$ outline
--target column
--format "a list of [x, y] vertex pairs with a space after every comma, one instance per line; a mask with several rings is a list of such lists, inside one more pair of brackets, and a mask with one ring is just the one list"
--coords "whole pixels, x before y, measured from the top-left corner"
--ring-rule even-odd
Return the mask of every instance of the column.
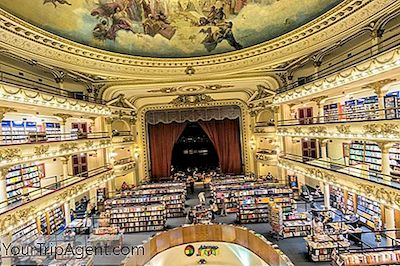
[[68, 136], [68, 131], [67, 133], [66, 125], [67, 119], [71, 118], [73, 116], [71, 115], [62, 113], [58, 113], [53, 115], [61, 119], [60, 124], [60, 129], [62, 134], [61, 138], [62, 140], [69, 139], [70, 139], [71, 136]]
[[317, 119], [314, 119], [313, 123], [317, 122], [318, 123], [324, 123], [324, 117], [323, 105], [322, 101], [326, 99], [328, 97], [326, 96], [319, 96], [321, 97], [317, 97], [310, 100], [313, 101], [316, 103], [317, 107]]
[[89, 190], [89, 199], [91, 203], [95, 206], [97, 206], [97, 188], [93, 188]]
[[324, 204], [325, 208], [331, 209], [330, 208], [330, 188], [329, 183], [324, 183], [324, 188], [323, 186], [324, 190], [323, 192], [324, 194]]
[[329, 140], [324, 139], [320, 139], [321, 151], [321, 159], [324, 161], [328, 161], [327, 150], [327, 141]]
[[[11, 232], [0, 237], [0, 241], [1, 257], [1, 265], [12, 265], [12, 258], [11, 260], [12, 255], [10, 252], [11, 247], [10, 244], [12, 243]], [[9, 247], [10, 245], [10, 249], [8, 249], [8, 253], [7, 254], [7, 249], [3, 246]]]
[[4, 168], [0, 169], [0, 208], [3, 208], [7, 206], [8, 204], [7, 199], [8, 201], [6, 186], [6, 176], [8, 172], [8, 168]]
[[71, 222], [71, 218], [70, 207], [71, 209], [69, 202], [65, 202], [64, 205], [64, 210], [65, 220], [66, 226], [70, 224]]
[[75, 210], [76, 206], [75, 205], [75, 198], [73, 198], [69, 201], [69, 205], [70, 209]]
[[106, 119], [105, 117], [106, 126], [106, 130], [110, 135], [111, 137], [112, 135], [112, 125], [113, 119], [111, 117], [107, 117]]
[[378, 144], [380, 147], [382, 153], [381, 162], [381, 171], [384, 180], [390, 182], [391, 180], [390, 173], [391, 171], [390, 166], [390, 162], [389, 149], [391, 148], [392, 144], [390, 143], [378, 143]]
[[[394, 229], [396, 228], [395, 223], [395, 212], [394, 208], [386, 206], [385, 207], [385, 222], [384, 220], [386, 230]], [[395, 239], [396, 239], [396, 232], [388, 232], [387, 235], [392, 238]], [[387, 241], [387, 245], [390, 246], [392, 245], [392, 240], [388, 238]]]
[[387, 85], [395, 81], [396, 80], [390, 79], [385, 79], [370, 84], [366, 86], [372, 88], [374, 91], [376, 95], [377, 93], [378, 99], [379, 113], [379, 117], [380, 119], [384, 119], [386, 118], [384, 108], [385, 110], [385, 107], [384, 98], [388, 91]]
[[113, 197], [115, 193], [115, 180], [114, 178], [112, 179], [108, 181], [107, 180], [107, 184], [108, 198], [109, 198]]
[[63, 171], [62, 178], [61, 176], [60, 181], [67, 180], [69, 175], [68, 172], [68, 164], [70, 156], [64, 156], [60, 158], [62, 162], [62, 167]]

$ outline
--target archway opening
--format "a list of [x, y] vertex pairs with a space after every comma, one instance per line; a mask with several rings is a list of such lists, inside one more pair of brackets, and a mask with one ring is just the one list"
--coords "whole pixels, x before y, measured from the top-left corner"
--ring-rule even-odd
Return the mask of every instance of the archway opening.
[[180, 171], [185, 171], [189, 168], [192, 169], [196, 168], [200, 171], [204, 171], [216, 169], [219, 165], [219, 161], [217, 153], [213, 144], [210, 139], [201, 127], [197, 122], [188, 123], [188, 124], [179, 138], [177, 142], [174, 146], [172, 156], [172, 164], [175, 170]]

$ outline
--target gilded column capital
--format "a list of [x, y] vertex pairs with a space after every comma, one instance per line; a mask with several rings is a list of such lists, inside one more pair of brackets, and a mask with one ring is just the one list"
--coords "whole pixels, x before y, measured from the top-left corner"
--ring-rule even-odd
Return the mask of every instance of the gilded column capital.
[[391, 142], [377, 142], [378, 145], [381, 150], [382, 153], [389, 153], [390, 147], [391, 149], [393, 147], [393, 143]]
[[61, 113], [57, 113], [53, 115], [60, 118], [61, 118], [62, 122], [61, 123], [62, 125], [66, 125], [65, 124], [67, 120], [68, 119], [72, 117], [72, 115]]
[[380, 97], [384, 97], [387, 92], [387, 89], [384, 90], [384, 87], [387, 85], [396, 81], [396, 79], [385, 79], [383, 80], [382, 80], [370, 83], [365, 86], [365, 87], [370, 88], [372, 88], [376, 94]]
[[312, 98], [311, 101], [316, 102], [319, 107], [321, 103], [321, 102], [329, 97], [327, 96], [317, 96], [319, 97]]
[[16, 112], [18, 111], [14, 108], [0, 106], [0, 120], [3, 120], [4, 119], [4, 115], [9, 112]]

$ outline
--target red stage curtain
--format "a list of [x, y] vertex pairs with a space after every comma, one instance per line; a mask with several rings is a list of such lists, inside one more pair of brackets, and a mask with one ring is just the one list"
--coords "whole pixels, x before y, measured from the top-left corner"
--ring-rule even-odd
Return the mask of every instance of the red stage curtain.
[[239, 127], [239, 123], [238, 119], [233, 120], [227, 119], [222, 120], [200, 121], [198, 123], [206, 133], [214, 145], [219, 158], [220, 166], [222, 172], [224, 173], [241, 174], [241, 152], [240, 148]]
[[151, 167], [152, 177], [158, 179], [158, 180], [163, 177], [169, 177], [171, 174], [171, 165], [173, 148], [186, 126], [187, 123], [174, 123], [166, 124], [161, 123], [154, 125], [149, 125], [150, 150], [151, 154]]

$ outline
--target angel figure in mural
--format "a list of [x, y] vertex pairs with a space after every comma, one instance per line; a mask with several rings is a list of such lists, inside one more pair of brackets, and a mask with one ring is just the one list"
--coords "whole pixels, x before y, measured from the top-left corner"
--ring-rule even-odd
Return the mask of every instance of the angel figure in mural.
[[93, 36], [97, 39], [104, 40], [106, 39], [115, 40], [118, 31], [121, 30], [130, 31], [134, 33], [133, 26], [131, 21], [126, 10], [126, 5], [125, 8], [122, 4], [113, 2], [100, 5], [97, 9], [92, 10], [91, 15], [101, 18], [100, 22], [96, 26], [93, 30]]
[[48, 3], [52, 3], [56, 9], [57, 5], [57, 3], [62, 5], [63, 4], [71, 5], [71, 3], [70, 3], [66, 0], [44, 0], [43, 5]]
[[238, 50], [243, 48], [241, 44], [237, 42], [234, 36], [232, 31], [233, 23], [230, 21], [226, 22], [225, 22], [218, 24], [218, 29], [214, 31], [213, 31], [211, 27], [209, 27], [205, 30], [201, 28], [200, 32], [206, 34], [206, 37], [204, 38], [202, 42], [208, 52], [212, 51], [216, 48], [218, 44], [225, 40], [234, 48]]

